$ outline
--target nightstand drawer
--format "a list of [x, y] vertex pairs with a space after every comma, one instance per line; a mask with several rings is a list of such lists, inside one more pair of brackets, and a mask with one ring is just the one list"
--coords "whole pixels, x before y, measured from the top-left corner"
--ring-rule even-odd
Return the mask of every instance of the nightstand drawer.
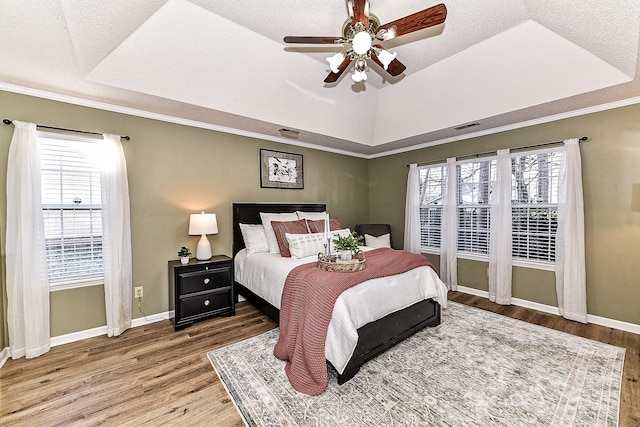
[[231, 270], [227, 267], [221, 268], [211, 268], [208, 270], [204, 270], [189, 272], [180, 273], [179, 287], [181, 288], [178, 291], [180, 295], [184, 295], [204, 291], [216, 289], [229, 286], [231, 278]]
[[205, 316], [213, 312], [225, 309], [230, 309], [232, 295], [231, 288], [228, 288], [208, 293], [198, 294], [188, 297], [180, 298], [179, 303], [179, 309], [183, 318], [188, 318], [194, 316]]

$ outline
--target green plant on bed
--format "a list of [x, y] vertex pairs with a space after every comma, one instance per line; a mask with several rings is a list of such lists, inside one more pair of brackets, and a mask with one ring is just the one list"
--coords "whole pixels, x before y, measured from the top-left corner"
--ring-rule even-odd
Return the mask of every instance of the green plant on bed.
[[335, 236], [332, 241], [335, 249], [339, 251], [348, 250], [355, 254], [359, 251], [359, 247], [364, 245], [363, 238], [355, 233], [357, 232], [353, 232], [349, 235], [345, 236]]

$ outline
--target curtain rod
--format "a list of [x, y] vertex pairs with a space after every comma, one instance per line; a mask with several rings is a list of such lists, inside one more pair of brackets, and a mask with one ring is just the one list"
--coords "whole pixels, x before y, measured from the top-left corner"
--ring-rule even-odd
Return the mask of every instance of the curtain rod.
[[[517, 147], [511, 148], [510, 151], [519, 150], [523, 150], [533, 148], [560, 144], [565, 141], [554, 141], [556, 142], [551, 142]], [[483, 152], [466, 155], [460, 156], [455, 159], [476, 158], [492, 154], [496, 154], [496, 151], [490, 151], [486, 152]], [[439, 163], [446, 162], [446, 159], [441, 159], [420, 163], [418, 163], [417, 166], [422, 166]], [[579, 142], [582, 142], [588, 140], [588, 136], [583, 136], [579, 138]], [[411, 166], [407, 163], [407, 167]]]
[[[81, 130], [79, 130], [64, 128], [48, 126], [44, 125], [36, 124], [37, 127], [42, 128], [56, 130], [79, 133], [95, 135], [102, 135], [101, 133]], [[6, 118], [2, 120], [4, 124], [9, 125], [13, 123], [12, 120]], [[120, 136], [121, 139], [126, 139], [124, 140], [130, 141], [130, 137], [128, 136]]]

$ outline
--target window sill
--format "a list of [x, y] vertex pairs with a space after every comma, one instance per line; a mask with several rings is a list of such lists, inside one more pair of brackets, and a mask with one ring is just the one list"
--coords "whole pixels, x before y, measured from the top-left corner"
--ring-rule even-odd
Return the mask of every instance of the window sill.
[[[555, 271], [555, 263], [543, 262], [537, 262], [519, 259], [513, 259], [512, 262], [513, 267], [517, 267], [548, 271]], [[485, 262], [488, 264], [490, 258], [486, 255], [470, 253], [462, 253], [460, 252], [456, 254], [457, 259], [462, 259], [474, 261]], [[429, 248], [421, 248], [422, 253], [437, 255], [441, 254], [439, 249]]]
[[93, 286], [102, 286], [104, 281], [102, 280], [96, 280], [94, 281], [73, 282], [50, 285], [50, 292], [60, 291]]

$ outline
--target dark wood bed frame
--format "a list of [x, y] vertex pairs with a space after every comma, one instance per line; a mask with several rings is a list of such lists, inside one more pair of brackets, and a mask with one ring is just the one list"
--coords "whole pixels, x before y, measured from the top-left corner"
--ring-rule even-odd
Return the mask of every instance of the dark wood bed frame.
[[[338, 383], [343, 384], [354, 376], [364, 363], [420, 330], [428, 326], [432, 327], [440, 324], [441, 309], [439, 304], [431, 299], [427, 299], [406, 308], [390, 314], [380, 319], [363, 326], [357, 330], [359, 338], [354, 352], [343, 373], [338, 375]], [[239, 224], [261, 224], [260, 212], [271, 213], [277, 213], [301, 211], [310, 212], [323, 212], [326, 208], [324, 204], [266, 203], [233, 203], [233, 256], [245, 247]], [[236, 296], [240, 294], [275, 321], [279, 323], [279, 310], [238, 282], [234, 282]]]

